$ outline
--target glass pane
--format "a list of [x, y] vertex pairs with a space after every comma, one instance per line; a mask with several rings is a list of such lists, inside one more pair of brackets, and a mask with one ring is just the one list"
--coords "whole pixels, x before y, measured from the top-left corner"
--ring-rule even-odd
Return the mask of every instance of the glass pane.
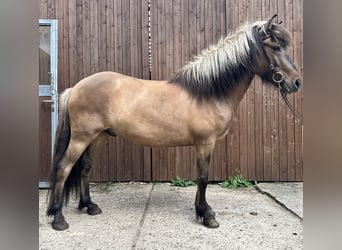
[[39, 27], [40, 33], [39, 56], [39, 84], [42, 85], [50, 85], [50, 64], [51, 58], [50, 37], [50, 26], [41, 26]]

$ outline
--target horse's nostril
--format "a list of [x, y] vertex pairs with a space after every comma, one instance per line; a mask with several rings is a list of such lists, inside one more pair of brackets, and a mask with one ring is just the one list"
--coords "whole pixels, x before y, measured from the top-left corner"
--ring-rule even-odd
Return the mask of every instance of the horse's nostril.
[[295, 79], [294, 85], [295, 85], [297, 89], [301, 87], [302, 86], [302, 82], [301, 79], [297, 79], [296, 81]]

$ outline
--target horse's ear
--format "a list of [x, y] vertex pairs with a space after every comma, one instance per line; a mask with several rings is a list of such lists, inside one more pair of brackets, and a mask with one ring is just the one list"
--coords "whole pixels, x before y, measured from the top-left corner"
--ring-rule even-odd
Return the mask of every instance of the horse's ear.
[[273, 15], [267, 23], [266, 22], [265, 29], [266, 31], [269, 30], [273, 22], [273, 21], [277, 16], [277, 14], [276, 14], [274, 15]]

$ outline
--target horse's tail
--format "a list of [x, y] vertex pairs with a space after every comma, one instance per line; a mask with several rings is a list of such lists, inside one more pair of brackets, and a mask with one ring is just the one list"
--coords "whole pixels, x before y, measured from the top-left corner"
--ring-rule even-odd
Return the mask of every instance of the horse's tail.
[[[50, 192], [49, 203], [47, 211], [47, 215], [53, 215], [56, 210], [54, 206], [55, 200], [55, 188], [57, 179], [57, 175], [58, 171], [61, 167], [60, 163], [68, 147], [70, 139], [71, 134], [70, 129], [70, 125], [68, 109], [68, 102], [72, 88], [68, 88], [60, 95], [59, 102], [59, 119], [56, 132], [55, 139], [52, 168], [50, 176]], [[80, 165], [78, 161], [71, 171], [65, 182], [64, 187], [63, 193], [65, 198], [65, 203], [67, 204], [70, 196], [70, 192], [75, 188], [77, 193], [80, 183]]]

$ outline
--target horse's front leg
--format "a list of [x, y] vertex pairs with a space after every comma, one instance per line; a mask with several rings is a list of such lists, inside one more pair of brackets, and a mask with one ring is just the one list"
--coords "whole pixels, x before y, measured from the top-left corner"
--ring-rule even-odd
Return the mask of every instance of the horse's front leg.
[[197, 190], [195, 202], [196, 213], [197, 217], [203, 218], [203, 224], [210, 228], [215, 228], [219, 227], [219, 225], [215, 218], [215, 213], [207, 202], [206, 199], [206, 190], [208, 182], [208, 173], [210, 160], [214, 145], [201, 145], [197, 147]]

